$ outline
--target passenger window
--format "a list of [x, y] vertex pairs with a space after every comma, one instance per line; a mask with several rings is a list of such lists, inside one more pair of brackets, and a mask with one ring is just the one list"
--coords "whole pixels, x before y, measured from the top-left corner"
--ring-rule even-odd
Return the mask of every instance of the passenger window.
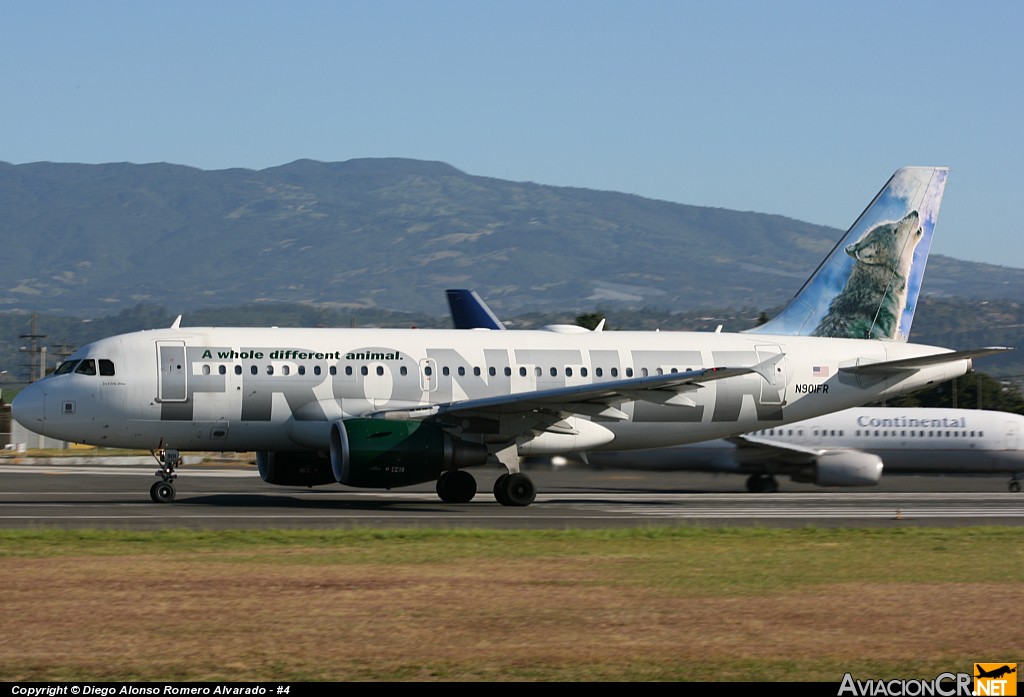
[[99, 365], [99, 371], [101, 376], [111, 376], [115, 375], [114, 365], [112, 361], [105, 359], [101, 359], [98, 361]]
[[235, 365], [234, 368], [234, 372], [237, 376], [242, 374], [242, 367], [239, 365]]
[[625, 371], [626, 378], [627, 377], [633, 377], [634, 372], [632, 367], [627, 367]]
[[218, 369], [218, 373], [221, 375], [226, 375], [226, 366], [222, 365], [219, 365]]
[[330, 375], [335, 376], [337, 373], [337, 366], [334, 365], [330, 366], [329, 371]]
[[368, 375], [368, 367], [364, 365], [360, 367], [360, 371], [361, 375], [366, 376]]
[[595, 369], [595, 373], [596, 377], [603, 377], [603, 368], [599, 367]]
[[460, 376], [464, 376], [465, 374], [465, 367], [461, 366], [459, 367], [458, 368], [458, 375]]
[[406, 366], [401, 366], [400, 371], [400, 375], [405, 376], [406, 376], [408, 372]]
[[211, 373], [211, 369], [209, 365], [205, 363], [202, 367], [202, 374], [205, 375], [210, 375]]
[[258, 368], [256, 365], [252, 365], [250, 369], [250, 373], [254, 376], [258, 374]]
[[376, 368], [376, 373], [379, 377], [384, 375], [384, 371], [383, 366], [378, 365]]

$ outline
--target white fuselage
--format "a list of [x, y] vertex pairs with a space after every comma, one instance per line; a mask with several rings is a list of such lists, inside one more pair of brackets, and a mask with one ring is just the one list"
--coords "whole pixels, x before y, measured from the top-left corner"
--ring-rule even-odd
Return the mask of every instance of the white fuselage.
[[[876, 454], [882, 459], [885, 474], [987, 474], [1024, 472], [1024, 416], [1008, 412], [963, 409], [862, 407], [850, 409], [779, 427], [772, 427], [745, 434], [755, 443], [802, 447], [821, 451], [848, 450]], [[729, 440], [714, 440], [708, 442], [624, 453], [596, 453], [589, 459], [594, 466], [633, 469], [670, 470], [746, 473], [768, 471], [764, 461], [754, 463], [738, 454], [741, 448]]]
[[[172, 447], [181, 450], [326, 450], [331, 422], [386, 411], [577, 386], [702, 368], [751, 366], [781, 352], [773, 385], [756, 373], [694, 385], [683, 404], [665, 405], [644, 396], [618, 403], [618, 419], [574, 412], [578, 420], [597, 423], [615, 436], [606, 442], [588, 441], [584, 430], [572, 450], [651, 448], [718, 438], [815, 417], [963, 375], [972, 365], [965, 358], [884, 377], [846, 374], [841, 368], [942, 353], [948, 350], [900, 342], [726, 333], [493, 331], [383, 329], [173, 328], [121, 335], [92, 343], [76, 352], [69, 361], [94, 361], [30, 385], [15, 401], [15, 418], [36, 432], [66, 440], [115, 447]], [[534, 449], [520, 438], [520, 453], [545, 452], [542, 434], [537, 435]]]

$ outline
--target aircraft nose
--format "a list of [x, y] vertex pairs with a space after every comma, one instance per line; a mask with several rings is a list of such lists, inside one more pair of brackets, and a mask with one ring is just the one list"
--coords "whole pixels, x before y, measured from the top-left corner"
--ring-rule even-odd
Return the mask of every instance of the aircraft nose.
[[42, 428], [44, 421], [44, 404], [45, 394], [38, 384], [31, 384], [16, 395], [11, 405], [12, 413], [15, 420], [24, 427], [37, 432]]

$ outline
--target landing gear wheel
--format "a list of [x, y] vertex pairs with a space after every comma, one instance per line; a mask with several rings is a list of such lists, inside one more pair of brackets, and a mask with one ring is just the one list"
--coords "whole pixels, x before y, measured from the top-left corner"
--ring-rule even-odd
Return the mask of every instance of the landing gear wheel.
[[510, 475], [507, 472], [498, 477], [493, 486], [493, 494], [498, 503], [505, 506], [511, 505], [505, 493], [505, 482]]
[[752, 475], [747, 479], [746, 486], [749, 491], [753, 493], [776, 493], [778, 490], [778, 483], [772, 475]]
[[158, 481], [152, 485], [150, 492], [151, 497], [154, 502], [161, 503], [168, 503], [174, 500], [176, 493], [174, 486], [170, 482]]
[[440, 475], [436, 487], [438, 495], [444, 503], [467, 503], [472, 500], [478, 490], [475, 478], [469, 473], [462, 470], [457, 470]]
[[524, 473], [515, 473], [502, 476], [495, 484], [495, 495], [501, 505], [522, 507], [530, 505], [535, 500], [536, 492], [534, 484]]
[[177, 477], [175, 470], [181, 461], [179, 450], [161, 447], [156, 451], [150, 451], [160, 464], [160, 468], [154, 473], [162, 479], [151, 486], [150, 495], [153, 501], [159, 503], [168, 503], [173, 501], [176, 493], [173, 482]]
[[1014, 479], [1009, 482], [1008, 487], [1009, 491], [1015, 493], [1019, 493], [1021, 490], [1021, 484], [1019, 480]]

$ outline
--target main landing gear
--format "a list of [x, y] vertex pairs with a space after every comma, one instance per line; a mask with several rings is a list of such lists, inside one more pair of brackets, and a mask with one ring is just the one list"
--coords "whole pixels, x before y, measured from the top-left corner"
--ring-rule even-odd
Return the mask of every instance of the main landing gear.
[[437, 494], [444, 503], [467, 503], [472, 500], [477, 492], [477, 484], [475, 479], [470, 473], [463, 470], [456, 470], [442, 473], [437, 481], [436, 488]]
[[[526, 474], [518, 473], [503, 473], [494, 483], [493, 491], [495, 499], [501, 504], [507, 506], [529, 506], [536, 498], [536, 487]], [[446, 503], [466, 503], [472, 500], [477, 492], [477, 483], [471, 474], [463, 470], [455, 470], [441, 474], [437, 482], [436, 489], [439, 497]]]
[[752, 475], [747, 479], [746, 486], [749, 492], [754, 493], [777, 493], [779, 488], [777, 480], [772, 475], [764, 474], [759, 475]]
[[173, 501], [176, 493], [173, 482], [177, 477], [175, 470], [180, 463], [180, 454], [178, 450], [161, 448], [160, 450], [153, 453], [160, 463], [160, 468], [155, 473], [161, 480], [154, 483], [150, 490], [150, 495], [153, 501], [159, 503], [168, 503]]
[[1021, 490], [1021, 483], [1019, 475], [1015, 474], [1011, 479], [1008, 484], [1008, 490], [1013, 493], [1019, 493]]
[[535, 486], [528, 476], [521, 472], [503, 474], [495, 481], [493, 491], [496, 500], [501, 504], [507, 506], [528, 506], [535, 500], [536, 494]]

